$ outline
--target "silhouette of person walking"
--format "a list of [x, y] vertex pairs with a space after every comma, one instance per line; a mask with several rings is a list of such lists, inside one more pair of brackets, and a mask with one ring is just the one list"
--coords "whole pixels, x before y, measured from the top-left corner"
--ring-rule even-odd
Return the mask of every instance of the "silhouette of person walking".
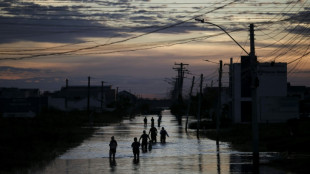
[[151, 127], [149, 131], [149, 136], [151, 133], [151, 140], [152, 144], [154, 141], [156, 144], [157, 140], [157, 137], [156, 139], [157, 135], [157, 130], [154, 126], [152, 127]]
[[147, 118], [145, 116], [144, 121], [144, 126], [147, 126]]
[[150, 140], [150, 138], [148, 134], [147, 135], [145, 130], [144, 130], [142, 135], [140, 136], [139, 143], [142, 138], [142, 151], [145, 151], [143, 152], [147, 151], [147, 147], [148, 139]]
[[137, 136], [136, 138], [135, 136], [134, 141], [131, 146], [133, 151], [134, 156], [134, 160], [137, 160], [138, 162], [139, 158], [139, 150], [140, 144], [137, 140]]
[[152, 116], [151, 121], [151, 127], [154, 127], [154, 118]]
[[117, 145], [117, 141], [114, 139], [114, 135], [113, 137], [112, 135], [111, 140], [109, 144], [110, 148], [109, 155], [110, 162], [112, 159], [111, 159], [113, 155], [113, 161], [115, 161], [115, 157]]
[[158, 121], [157, 119], [158, 123], [158, 127], [160, 127], [162, 116], [160, 113], [158, 116]]
[[160, 137], [161, 143], [166, 143], [166, 136], [170, 137], [169, 136], [167, 132], [164, 128], [163, 126], [162, 129], [160, 132]]

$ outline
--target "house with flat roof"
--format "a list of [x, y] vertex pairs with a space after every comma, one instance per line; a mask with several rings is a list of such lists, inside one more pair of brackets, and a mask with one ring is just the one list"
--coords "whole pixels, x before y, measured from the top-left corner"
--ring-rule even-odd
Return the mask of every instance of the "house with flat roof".
[[[257, 104], [257, 114], [259, 122], [284, 122], [292, 118], [299, 118], [299, 99], [296, 97], [287, 95], [287, 63], [278, 63], [272, 62], [270, 63], [258, 63], [257, 72], [257, 80], [258, 84], [257, 91], [257, 101], [255, 101]], [[230, 103], [231, 109], [231, 114], [230, 114], [232, 121], [236, 123], [245, 122], [250, 122], [252, 118], [252, 103], [253, 101], [251, 95], [251, 71], [248, 56], [241, 56], [241, 63], [234, 63], [230, 65], [230, 75], [231, 99]]]

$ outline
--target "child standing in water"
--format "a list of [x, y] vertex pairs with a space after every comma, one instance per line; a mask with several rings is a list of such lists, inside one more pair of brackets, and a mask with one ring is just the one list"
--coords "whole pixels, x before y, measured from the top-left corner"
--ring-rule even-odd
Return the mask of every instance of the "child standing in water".
[[137, 140], [137, 136], [136, 138], [135, 136], [134, 141], [131, 146], [133, 151], [134, 156], [134, 160], [139, 160], [139, 150], [140, 144]]
[[109, 157], [111, 162], [112, 159], [111, 159], [113, 155], [113, 161], [115, 161], [115, 157], [117, 145], [117, 142], [114, 138], [114, 136], [112, 136], [111, 139], [109, 146], [110, 146]]

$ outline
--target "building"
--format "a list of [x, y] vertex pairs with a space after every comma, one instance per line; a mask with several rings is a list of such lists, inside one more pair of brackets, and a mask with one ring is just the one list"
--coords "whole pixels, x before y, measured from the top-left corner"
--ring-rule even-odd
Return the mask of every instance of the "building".
[[300, 113], [300, 117], [310, 117], [310, 88], [305, 86], [292, 86], [289, 82], [287, 86], [288, 92], [288, 96], [295, 97], [299, 98], [299, 105]]
[[39, 89], [29, 89], [9, 88], [0, 88], [0, 113], [1, 113], [3, 117], [35, 117], [42, 109], [43, 108], [47, 106], [47, 102], [46, 98], [42, 97], [41, 97]]
[[88, 99], [89, 101], [89, 109], [94, 111], [99, 111], [106, 110], [115, 102], [116, 98], [116, 91], [110, 86], [92, 86], [88, 88], [87, 86], [65, 86], [67, 87], [62, 87], [61, 90], [49, 95], [48, 100], [48, 104], [49, 108], [53, 108], [65, 111], [78, 110], [87, 110], [88, 108]]
[[[259, 122], [283, 122], [289, 119], [293, 118], [297, 118], [299, 114], [299, 108], [298, 103], [299, 99], [297, 97], [289, 96], [287, 94], [287, 63], [276, 63], [272, 62], [270, 63], [258, 63], [257, 72], [257, 81], [258, 85], [257, 90], [257, 116]], [[251, 74], [249, 58], [248, 56], [241, 56], [241, 63], [235, 63], [231, 64], [230, 71], [230, 75], [231, 99], [230, 103], [231, 109], [231, 117], [232, 121], [236, 123], [245, 122], [250, 122], [252, 113], [251, 81]]]

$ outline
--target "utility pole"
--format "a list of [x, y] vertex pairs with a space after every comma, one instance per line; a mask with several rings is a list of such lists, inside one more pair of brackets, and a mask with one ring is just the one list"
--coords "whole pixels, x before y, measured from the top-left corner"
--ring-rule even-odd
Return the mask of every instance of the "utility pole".
[[118, 101], [118, 95], [119, 87], [116, 87], [115, 100], [117, 103]]
[[103, 105], [104, 101], [103, 103], [104, 97], [104, 81], [101, 81], [101, 111], [103, 111]]
[[229, 95], [231, 99], [230, 106], [230, 117], [231, 119], [235, 117], [233, 117], [234, 115], [234, 103], [233, 88], [233, 58], [230, 58], [229, 73], [229, 91], [230, 89]]
[[218, 83], [219, 81], [218, 88], [218, 108], [216, 122], [216, 142], [218, 146], [219, 143], [219, 128], [220, 124], [221, 108], [221, 93], [222, 81], [221, 83], [222, 79], [222, 60], [220, 60], [219, 63], [220, 63], [219, 72], [219, 79]]
[[192, 82], [189, 94], [189, 98], [187, 110], [187, 115], [186, 122], [185, 127], [186, 125], [185, 129], [187, 133], [188, 122], [188, 120], [190, 109], [191, 104], [192, 92], [193, 88], [195, 79], [195, 75], [194, 77], [193, 75]]
[[203, 74], [201, 74], [200, 77], [200, 88], [199, 99], [198, 104], [197, 119], [197, 137], [199, 140], [199, 136], [200, 122], [200, 112], [201, 108], [202, 92], [202, 88], [203, 78]]
[[182, 99], [183, 82], [184, 76], [184, 72], [187, 71], [184, 67], [186, 65], [190, 65], [188, 64], [181, 63], [179, 64], [175, 63], [175, 65], [179, 65], [181, 67], [177, 68], [172, 68], [176, 70], [177, 70], [178, 74], [176, 85], [177, 89], [177, 97], [178, 101], [181, 101]]
[[66, 79], [66, 88], [68, 88], [68, 79]]
[[251, 76], [251, 85], [252, 105], [252, 123], [253, 145], [253, 164], [255, 168], [257, 167], [258, 169], [259, 161], [259, 130], [258, 126], [257, 109], [257, 89], [258, 85], [257, 70], [257, 58], [255, 54], [254, 35], [254, 25], [252, 24], [250, 24], [250, 50], [251, 48], [250, 56]]
[[90, 112], [90, 76], [88, 76], [88, 82], [87, 95], [87, 111], [89, 115]]
[[65, 93], [65, 107], [67, 110], [68, 106], [68, 79], [66, 79]]

